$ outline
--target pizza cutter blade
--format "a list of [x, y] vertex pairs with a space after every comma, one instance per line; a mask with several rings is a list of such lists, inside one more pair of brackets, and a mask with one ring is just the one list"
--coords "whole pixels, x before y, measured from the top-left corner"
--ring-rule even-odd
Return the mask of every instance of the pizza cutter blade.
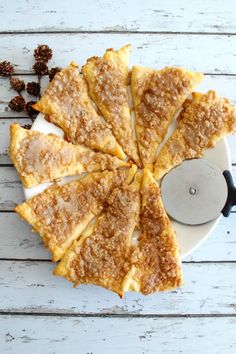
[[198, 225], [206, 223], [218, 217], [221, 213], [225, 216], [229, 216], [231, 208], [236, 204], [236, 189], [234, 186], [232, 177], [229, 171], [222, 172], [217, 166], [204, 159], [193, 159], [185, 161], [180, 165], [174, 168], [164, 176], [161, 185], [161, 192], [164, 206], [169, 216], [181, 223], [191, 225]]

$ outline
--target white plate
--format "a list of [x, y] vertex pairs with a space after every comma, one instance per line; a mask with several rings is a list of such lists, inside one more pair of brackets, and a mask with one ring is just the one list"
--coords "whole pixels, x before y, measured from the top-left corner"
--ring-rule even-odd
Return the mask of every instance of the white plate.
[[[197, 226], [190, 226], [181, 224], [173, 220], [173, 224], [176, 231], [178, 241], [180, 248], [182, 259], [188, 255], [192, 252], [206, 239], [216, 226], [220, 220], [221, 216], [215, 220], [203, 225]], [[204, 157], [216, 165], [222, 170], [231, 170], [231, 161], [230, 154], [228, 146], [226, 139], [223, 139], [212, 149], [207, 150]], [[47, 122], [44, 118], [43, 114], [39, 114], [36, 119], [32, 127], [32, 130], [36, 130], [45, 133], [54, 133], [62, 137], [63, 137], [63, 131], [51, 123]], [[30, 189], [24, 189], [26, 199], [30, 198], [35, 195], [47, 188], [51, 183], [46, 183]], [[170, 135], [173, 131], [175, 126], [175, 121], [170, 127], [167, 135], [165, 141]], [[68, 182], [75, 179], [80, 178], [77, 176], [73, 177], [68, 177], [64, 178], [62, 182]]]

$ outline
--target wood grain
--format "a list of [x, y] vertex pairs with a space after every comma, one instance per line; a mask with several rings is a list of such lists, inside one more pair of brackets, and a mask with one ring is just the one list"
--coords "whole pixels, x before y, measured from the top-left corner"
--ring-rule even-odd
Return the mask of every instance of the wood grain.
[[5, 166], [7, 167], [1, 167], [0, 170], [0, 211], [3, 210], [11, 210], [18, 204], [24, 201], [24, 197], [21, 183], [14, 168], [10, 166]]
[[77, 33], [51, 34], [2, 34], [0, 38], [0, 56], [1, 60], [7, 59], [12, 61], [16, 66], [16, 73], [32, 73], [33, 55], [33, 50], [38, 44], [43, 43], [47, 44], [53, 49], [54, 55], [50, 62], [50, 66], [65, 66], [72, 60], [76, 60], [82, 66], [88, 57], [96, 55], [102, 55], [106, 49], [111, 47], [118, 48], [128, 43], [132, 43], [132, 52], [130, 64], [142, 65], [159, 68], [168, 65], [183, 66], [193, 70], [200, 71], [212, 74], [236, 74], [236, 63], [234, 49], [236, 45], [236, 36], [232, 35], [209, 35], [159, 34], [115, 33], [91, 33], [75, 34]]
[[199, 348], [204, 348], [204, 353], [225, 354], [233, 354], [236, 345], [235, 332], [236, 318], [214, 318], [184, 318], [109, 318], [83, 317], [67, 318], [56, 316], [52, 317], [42, 316], [38, 317], [34, 316], [5, 316], [1, 316], [0, 337], [0, 344], [2, 352], [10, 354], [20, 353], [29, 354], [33, 353], [38, 354], [54, 353], [61, 354], [75, 352], [76, 347], [76, 354], [99, 354], [122, 353], [127, 354], [160, 353], [162, 354], [183, 353], [199, 354]]
[[7, 16], [3, 16], [0, 25], [0, 31], [8, 31], [12, 32], [16, 31], [33, 32], [44, 31], [48, 32], [57, 31], [117, 31], [124, 32], [128, 31], [171, 32], [215, 32], [219, 33], [236, 32], [235, 1], [228, 1], [224, 2], [211, 0], [209, 1], [199, 0], [193, 3], [186, 0], [179, 2], [174, 2], [171, 0], [160, 0], [157, 2], [153, 0], [144, 1], [138, 0], [132, 0], [128, 2], [122, 0], [118, 3], [107, 0], [100, 0], [96, 1], [88, 0], [84, 2], [80, 2], [80, 7], [72, 0], [64, 2], [60, 2], [53, 0], [47, 2], [35, 1], [19, 0], [14, 8], [11, 3], [6, 1], [1, 4], [0, 9], [0, 14], [7, 14]]
[[15, 311], [31, 313], [38, 312], [89, 314], [146, 314], [152, 315], [157, 314], [218, 314], [230, 314], [235, 315], [236, 305], [234, 298], [236, 294], [236, 285], [235, 281], [236, 273], [236, 263], [184, 263], [183, 268], [185, 281], [185, 285], [180, 289], [172, 292], [155, 294], [146, 297], [136, 293], [127, 293], [124, 299], [120, 299], [117, 295], [99, 287], [82, 285], [74, 290], [73, 285], [63, 278], [53, 276], [52, 273], [54, 266], [51, 262], [29, 261], [0, 261], [0, 286], [1, 296], [0, 311]]
[[[39, 236], [37, 233], [32, 233], [31, 228], [27, 223], [20, 219], [18, 215], [14, 213], [4, 213], [0, 215], [0, 258], [10, 258], [25, 259], [50, 260], [51, 258], [49, 253], [43, 245]], [[236, 257], [236, 214], [234, 213], [228, 218], [222, 218], [214, 231], [210, 236], [207, 241], [189, 256], [183, 260], [186, 262], [218, 261], [234, 261]]]

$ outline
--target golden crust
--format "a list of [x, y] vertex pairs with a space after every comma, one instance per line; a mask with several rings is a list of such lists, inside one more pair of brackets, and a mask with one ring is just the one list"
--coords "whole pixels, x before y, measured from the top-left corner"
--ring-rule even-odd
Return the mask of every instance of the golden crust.
[[111, 131], [105, 122], [99, 117], [88, 96], [88, 92], [86, 83], [79, 73], [77, 64], [73, 61], [68, 67], [57, 73], [42, 97], [33, 107], [37, 110], [47, 115], [49, 120], [63, 129], [66, 135], [67, 140], [75, 144], [83, 144], [93, 149], [101, 150], [106, 153], [109, 153], [118, 157], [124, 159], [125, 155], [121, 147], [116, 141]]
[[133, 166], [129, 169], [118, 170], [113, 172], [109, 171], [92, 173], [81, 179], [61, 186], [55, 185], [20, 205], [15, 208], [16, 212], [30, 224], [39, 233], [45, 244], [53, 254], [53, 261], [59, 260], [74, 240], [76, 240], [91, 220], [102, 212], [106, 200], [114, 188], [119, 186], [124, 182], [128, 183], [132, 180], [137, 168]]
[[125, 291], [132, 290], [138, 291], [146, 295], [154, 292], [175, 289], [183, 284], [183, 277], [181, 267], [181, 262], [176, 239], [176, 235], [171, 223], [166, 213], [161, 199], [159, 186], [154, 179], [151, 173], [148, 169], [144, 169], [143, 181], [141, 190], [142, 200], [142, 207], [140, 219], [140, 230], [139, 245], [133, 250], [132, 261], [133, 265], [125, 278], [123, 286]]
[[12, 124], [10, 128], [10, 156], [14, 164], [25, 187], [29, 188], [38, 184], [54, 180], [65, 176], [74, 175], [86, 172], [109, 170], [114, 170], [120, 167], [128, 167], [129, 164], [113, 156], [99, 152], [95, 152], [81, 145], [74, 145], [53, 134], [46, 134], [21, 128], [18, 124]]
[[88, 227], [82, 235], [79, 241], [75, 242], [72, 247], [68, 250], [60, 263], [54, 270], [54, 274], [64, 276], [76, 285], [81, 284], [94, 284], [102, 286], [117, 293], [122, 297], [124, 292], [123, 289], [123, 280], [130, 266], [131, 238], [133, 232], [138, 222], [139, 215], [140, 201], [139, 193], [141, 182], [141, 175], [137, 173], [133, 182], [129, 185], [125, 185], [114, 189], [107, 201], [107, 209], [97, 220]]
[[127, 45], [116, 51], [112, 49], [108, 49], [105, 53], [103, 57], [93, 57], [88, 59], [82, 70], [84, 77], [88, 84], [90, 95], [112, 128], [113, 133], [125, 152], [136, 164], [140, 166], [140, 160], [138, 154], [136, 142], [133, 136], [130, 110], [129, 105], [128, 86], [128, 63], [131, 45]]
[[172, 168], [180, 164], [183, 160], [201, 157], [206, 149], [213, 147], [222, 138], [227, 135], [236, 131], [236, 108], [231, 106], [229, 101], [225, 98], [218, 97], [215, 91], [209, 91], [205, 94], [199, 93], [193, 93], [193, 97], [185, 102], [181, 113], [178, 119], [178, 127], [174, 133], [163, 147], [155, 162], [155, 169], [154, 174], [157, 179], [161, 178]]
[[181, 68], [167, 67], [159, 71], [154, 70], [149, 68], [134, 66], [132, 70], [131, 81], [131, 87], [134, 103], [136, 119], [136, 129], [139, 151], [143, 165], [152, 171], [156, 156], [156, 152], [159, 145], [163, 140], [166, 134], [168, 127], [181, 107], [186, 98], [190, 95], [194, 88], [202, 79], [203, 75], [199, 73], [195, 73]]

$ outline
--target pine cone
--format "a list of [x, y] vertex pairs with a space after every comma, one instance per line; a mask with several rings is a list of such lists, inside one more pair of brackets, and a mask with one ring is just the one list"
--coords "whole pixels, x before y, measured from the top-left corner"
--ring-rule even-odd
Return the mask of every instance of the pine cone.
[[34, 57], [36, 61], [42, 61], [46, 63], [52, 58], [52, 50], [46, 45], [38, 45], [38, 46], [34, 51]]
[[55, 68], [51, 68], [49, 72], [49, 81], [52, 81], [55, 75], [63, 69], [59, 67], [53, 67]]
[[14, 96], [16, 97], [12, 98], [8, 105], [9, 105], [10, 108], [15, 111], [19, 112], [23, 110], [25, 106], [25, 101], [23, 97], [21, 96]]
[[35, 110], [35, 109], [31, 106], [37, 102], [35, 101], [30, 101], [26, 103], [25, 107], [25, 111], [27, 112], [30, 117], [35, 117], [39, 112]]
[[17, 78], [11, 77], [10, 80], [10, 86], [15, 90], [18, 92], [25, 90], [25, 85], [24, 81]]
[[26, 124], [22, 126], [22, 128], [30, 130], [32, 126], [31, 124]]
[[39, 75], [44, 75], [48, 74], [48, 67], [46, 63], [42, 61], [39, 61], [35, 63], [32, 68], [33, 68], [34, 72]]
[[26, 91], [31, 95], [38, 97], [40, 93], [40, 84], [37, 82], [31, 82], [27, 83]]
[[10, 62], [6, 61], [2, 61], [4, 62], [0, 62], [0, 76], [8, 76], [12, 74], [13, 74], [14, 70], [14, 67]]

